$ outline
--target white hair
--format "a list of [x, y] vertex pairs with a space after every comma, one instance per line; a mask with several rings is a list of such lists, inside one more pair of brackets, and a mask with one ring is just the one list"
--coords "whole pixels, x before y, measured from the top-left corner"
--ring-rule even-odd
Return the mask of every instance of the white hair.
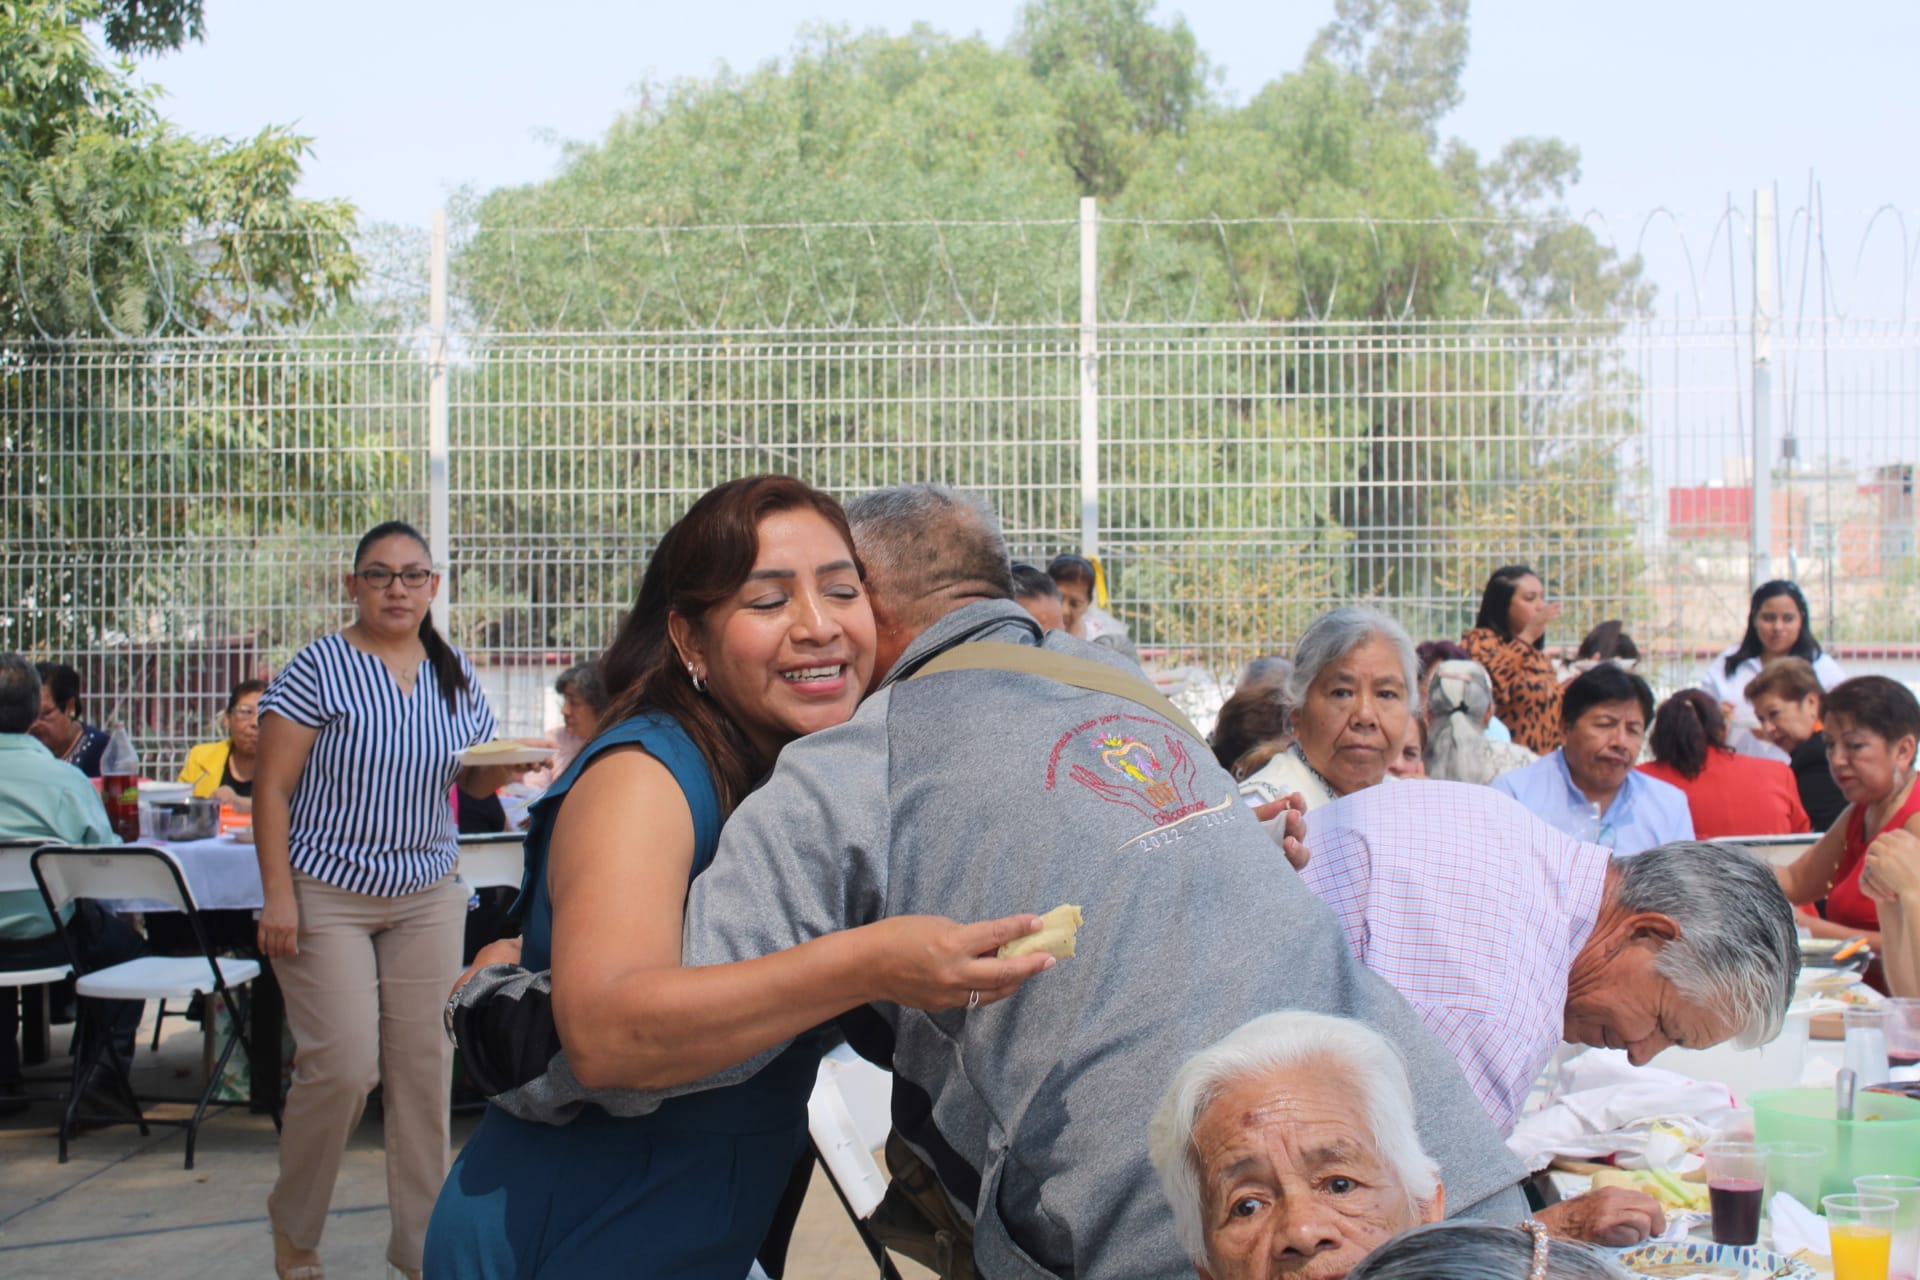
[[1425, 754], [1429, 778], [1477, 784], [1491, 783], [1500, 770], [1484, 747], [1486, 740], [1484, 725], [1493, 703], [1490, 675], [1478, 662], [1457, 659], [1439, 662], [1429, 674], [1425, 694], [1431, 722]]
[[1411, 713], [1419, 715], [1422, 705], [1418, 658], [1411, 638], [1398, 621], [1378, 609], [1361, 606], [1342, 606], [1319, 616], [1306, 628], [1294, 647], [1294, 667], [1284, 687], [1290, 723], [1304, 705], [1307, 693], [1324, 668], [1374, 638], [1384, 639], [1393, 647], [1402, 667], [1406, 699]]
[[1433, 1199], [1439, 1187], [1439, 1169], [1420, 1144], [1406, 1067], [1397, 1047], [1366, 1025], [1350, 1019], [1303, 1011], [1284, 1011], [1258, 1017], [1186, 1060], [1169, 1084], [1149, 1124], [1149, 1154], [1174, 1214], [1177, 1238], [1197, 1267], [1207, 1263], [1203, 1193], [1193, 1132], [1208, 1107], [1232, 1083], [1245, 1077], [1269, 1074], [1316, 1062], [1336, 1070], [1353, 1092], [1358, 1111], [1383, 1163], [1401, 1182], [1412, 1208]]
[[1612, 892], [1622, 912], [1665, 914], [1680, 926], [1680, 936], [1662, 946], [1654, 968], [1688, 1000], [1728, 1018], [1734, 1024], [1733, 1043], [1742, 1050], [1765, 1044], [1779, 1033], [1796, 986], [1800, 963], [1795, 914], [1769, 864], [1742, 847], [1699, 841], [1675, 841], [1632, 856], [1614, 855], [1609, 865], [1618, 877]]

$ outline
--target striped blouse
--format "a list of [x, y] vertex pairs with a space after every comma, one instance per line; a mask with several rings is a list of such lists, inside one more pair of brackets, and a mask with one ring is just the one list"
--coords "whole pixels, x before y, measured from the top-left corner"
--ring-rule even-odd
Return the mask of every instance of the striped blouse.
[[319, 733], [291, 798], [290, 865], [335, 887], [380, 897], [421, 891], [451, 872], [457, 859], [456, 830], [448, 792], [459, 769], [458, 753], [495, 735], [495, 720], [468, 659], [455, 651], [470, 686], [451, 709], [441, 695], [431, 663], [422, 659], [413, 692], [404, 696], [379, 658], [354, 647], [338, 632], [305, 646], [273, 681], [259, 703], [262, 714], [271, 711]]

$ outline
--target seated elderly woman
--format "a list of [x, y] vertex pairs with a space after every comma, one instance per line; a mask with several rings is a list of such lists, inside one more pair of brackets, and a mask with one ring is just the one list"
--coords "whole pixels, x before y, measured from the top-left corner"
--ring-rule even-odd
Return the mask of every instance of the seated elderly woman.
[[1844, 812], [1848, 800], [1835, 782], [1827, 759], [1827, 740], [1822, 719], [1823, 688], [1813, 666], [1802, 658], [1788, 657], [1772, 660], [1743, 689], [1758, 721], [1756, 734], [1787, 755], [1801, 802], [1815, 830], [1825, 832]]
[[[1445, 1195], [1436, 1164], [1422, 1145], [1404, 1060], [1392, 1043], [1361, 1022], [1307, 1011], [1282, 1011], [1255, 1018], [1183, 1064], [1165, 1091], [1149, 1126], [1149, 1155], [1173, 1212], [1176, 1236], [1202, 1280], [1337, 1280], [1398, 1234], [1445, 1216]], [[1645, 1196], [1611, 1187], [1546, 1211], [1533, 1225], [1540, 1236], [1588, 1231], [1640, 1215], [1636, 1236], [1663, 1225], [1658, 1206]]]
[[193, 784], [195, 797], [218, 799], [241, 814], [251, 812], [251, 794], [259, 739], [258, 704], [267, 687], [265, 680], [249, 679], [235, 685], [219, 721], [226, 735], [223, 739], [194, 746], [189, 753], [177, 781]]
[[1581, 1244], [1552, 1239], [1536, 1222], [1509, 1226], [1467, 1222], [1452, 1222], [1419, 1227], [1397, 1237], [1378, 1248], [1361, 1266], [1350, 1273], [1351, 1280], [1627, 1280], [1631, 1274], [1609, 1256]]
[[1309, 811], [1332, 800], [1381, 783], [1406, 736], [1408, 716], [1418, 713], [1417, 658], [1410, 637], [1394, 619], [1376, 609], [1344, 606], [1321, 616], [1300, 636], [1285, 693], [1293, 745], [1243, 781], [1241, 794], [1263, 803], [1299, 793]]
[[1345, 1275], [1378, 1245], [1410, 1227], [1440, 1220], [1446, 1203], [1436, 1164], [1421, 1146], [1406, 1069], [1396, 1047], [1362, 1023], [1318, 1013], [1291, 1011], [1257, 1017], [1186, 1061], [1167, 1088], [1149, 1126], [1149, 1154], [1173, 1210], [1176, 1233], [1200, 1276], [1212, 1280], [1251, 1280], [1272, 1275], [1330, 1280]]
[[1529, 749], [1512, 741], [1495, 741], [1488, 736], [1493, 700], [1491, 681], [1485, 669], [1471, 660], [1450, 660], [1437, 663], [1429, 675], [1425, 691], [1428, 731], [1426, 762], [1428, 778], [1486, 785], [1502, 774], [1533, 763], [1538, 757]]

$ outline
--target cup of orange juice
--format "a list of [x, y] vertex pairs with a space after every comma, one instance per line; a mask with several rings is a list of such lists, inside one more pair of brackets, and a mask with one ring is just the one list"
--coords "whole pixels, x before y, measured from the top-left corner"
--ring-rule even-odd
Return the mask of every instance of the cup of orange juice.
[[1860, 1194], [1824, 1196], [1822, 1205], [1826, 1213], [1835, 1280], [1888, 1280], [1891, 1243], [1898, 1202], [1891, 1197]]

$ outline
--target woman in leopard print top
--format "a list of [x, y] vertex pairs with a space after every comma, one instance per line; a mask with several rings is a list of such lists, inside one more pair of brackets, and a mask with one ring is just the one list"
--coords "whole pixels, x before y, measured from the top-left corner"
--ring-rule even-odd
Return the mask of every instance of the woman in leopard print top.
[[1552, 663], [1544, 650], [1545, 629], [1560, 612], [1560, 604], [1547, 602], [1543, 581], [1528, 565], [1509, 565], [1497, 569], [1488, 580], [1474, 627], [1461, 640], [1471, 657], [1489, 672], [1494, 696], [1494, 714], [1507, 725], [1515, 741], [1542, 755], [1561, 746], [1560, 689]]

